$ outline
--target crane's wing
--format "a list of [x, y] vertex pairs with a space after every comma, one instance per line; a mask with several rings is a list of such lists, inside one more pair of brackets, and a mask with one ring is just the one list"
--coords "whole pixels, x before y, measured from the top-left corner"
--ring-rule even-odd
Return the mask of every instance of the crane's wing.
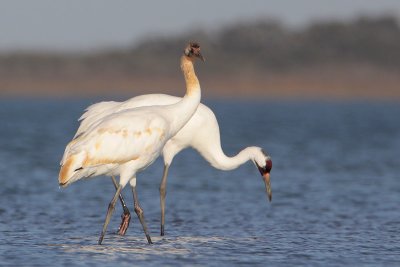
[[85, 111], [79, 119], [80, 125], [72, 140], [70, 144], [68, 144], [65, 150], [63, 158], [61, 160], [60, 165], [63, 165], [65, 163], [66, 155], [68, 155], [72, 144], [76, 142], [76, 139], [85, 133], [90, 127], [99, 123], [106, 117], [113, 114], [126, 110], [134, 108], [156, 105], [167, 105], [172, 104], [177, 102], [182, 98], [163, 94], [148, 94], [131, 98], [123, 102], [107, 101], [100, 102], [87, 107]]
[[111, 101], [103, 101], [105, 102], [100, 102], [92, 105], [86, 108], [85, 111], [78, 120], [79, 122], [80, 120], [80, 125], [74, 137], [75, 138], [80, 135], [88, 129], [92, 124], [98, 120], [98, 119], [103, 118], [113, 113], [114, 111], [120, 104], [119, 102]]
[[148, 94], [134, 97], [122, 102], [108, 101], [100, 102], [92, 105], [88, 107], [79, 119], [80, 125], [74, 137], [75, 138], [83, 133], [92, 125], [102, 118], [117, 112], [134, 108], [157, 105], [167, 105], [172, 104], [177, 102], [182, 98], [163, 94]]
[[84, 150], [85, 156], [82, 162], [82, 168], [95, 166], [103, 164], [120, 164], [143, 157], [151, 156], [155, 153], [159, 155], [168, 137], [167, 135], [169, 127], [167, 122], [160, 114], [145, 110], [138, 109], [138, 110], [133, 109], [112, 114], [102, 119], [96, 125], [92, 125], [88, 131], [71, 142], [66, 155], [63, 156], [65, 162], [70, 155], [80, 154]]

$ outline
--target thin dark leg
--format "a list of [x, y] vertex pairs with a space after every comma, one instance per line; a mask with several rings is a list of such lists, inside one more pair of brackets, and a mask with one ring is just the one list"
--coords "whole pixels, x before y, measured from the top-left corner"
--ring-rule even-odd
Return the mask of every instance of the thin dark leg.
[[144, 213], [142, 208], [141, 208], [139, 204], [137, 195], [136, 191], [136, 187], [131, 186], [134, 200], [134, 209], [141, 223], [145, 234], [148, 242], [149, 244], [153, 244], [152, 243], [148, 230], [144, 217]]
[[[121, 203], [123, 209], [123, 213], [121, 216], [121, 218], [122, 220], [117, 233], [122, 236], [125, 235], [126, 232], [129, 226], [130, 220], [131, 220], [131, 216], [128, 208], [127, 207], [122, 195], [122, 193], [119, 195], [119, 199]], [[116, 180], [114, 176], [111, 176], [111, 177], [116, 190], [118, 187], [118, 185]]]
[[165, 207], [166, 189], [167, 177], [168, 175], [169, 165], [164, 165], [164, 170], [162, 179], [159, 190], [160, 192], [160, 197], [161, 215], [161, 236], [164, 236], [165, 215]]
[[101, 245], [102, 242], [108, 225], [112, 214], [114, 210], [116, 202], [120, 193], [122, 189], [122, 187], [123, 186], [119, 185], [113, 198], [109, 204], [107, 213], [103, 228], [102, 232], [99, 238], [98, 244]]

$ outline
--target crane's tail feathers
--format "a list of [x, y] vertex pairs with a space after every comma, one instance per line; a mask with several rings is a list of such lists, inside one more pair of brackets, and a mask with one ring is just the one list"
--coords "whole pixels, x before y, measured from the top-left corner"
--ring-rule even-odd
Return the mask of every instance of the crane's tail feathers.
[[79, 179], [82, 178], [81, 171], [82, 169], [83, 171], [83, 163], [86, 158], [86, 153], [82, 152], [77, 154], [67, 157], [63, 163], [64, 163], [61, 167], [59, 175], [59, 184], [61, 187], [65, 187]]

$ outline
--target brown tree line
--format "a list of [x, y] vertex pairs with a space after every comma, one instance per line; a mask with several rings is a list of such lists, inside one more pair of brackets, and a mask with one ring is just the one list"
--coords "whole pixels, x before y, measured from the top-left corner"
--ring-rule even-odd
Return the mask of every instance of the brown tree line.
[[145, 75], [149, 73], [156, 74], [165, 74], [176, 73], [177, 60], [187, 40], [197, 40], [202, 44], [202, 48], [207, 59], [207, 66], [202, 72], [236, 73], [244, 69], [248, 70], [278, 72], [290, 71], [297, 68], [310, 68], [324, 65], [363, 64], [385, 69], [400, 69], [400, 28], [399, 21], [390, 15], [377, 18], [362, 17], [349, 21], [329, 21], [313, 23], [301, 29], [293, 29], [285, 26], [278, 21], [268, 19], [234, 24], [214, 32], [206, 32], [200, 30], [171, 37], [157, 37], [149, 38], [129, 48], [108, 50], [87, 54], [62, 54], [23, 52], [0, 55], [0, 77], [19, 76], [40, 76], [44, 77], [57, 75], [72, 76], [98, 75], [104, 73], [111, 73]]

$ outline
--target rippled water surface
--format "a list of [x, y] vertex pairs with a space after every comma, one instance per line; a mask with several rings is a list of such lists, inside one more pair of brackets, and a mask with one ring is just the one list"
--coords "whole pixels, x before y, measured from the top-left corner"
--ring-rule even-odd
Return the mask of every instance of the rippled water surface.
[[[117, 206], [102, 246], [96, 245], [108, 204], [115, 192], [108, 176], [77, 182], [62, 191], [57, 185], [58, 164], [65, 146], [77, 128], [76, 120], [91, 100], [2, 100], [0, 102], [0, 182], [0, 241], [1, 265], [22, 266], [210, 266], [254, 265], [268, 266], [400, 266], [400, 105], [395, 103], [262, 102], [205, 101], [215, 111], [220, 124], [223, 148], [228, 155], [233, 155], [246, 146], [255, 145], [263, 147], [273, 158], [274, 166], [272, 172], [273, 202], [268, 204], [261, 178], [255, 166], [250, 162], [235, 170], [227, 172], [215, 170], [191, 149], [185, 150], [175, 158], [169, 174], [166, 213], [166, 237], [159, 237], [159, 202], [158, 189], [163, 165], [160, 159], [138, 176], [138, 192], [154, 243], [148, 246], [135, 213], [125, 237], [116, 235], [122, 209]], [[131, 192], [127, 186], [124, 194], [131, 210], [133, 206]]]

